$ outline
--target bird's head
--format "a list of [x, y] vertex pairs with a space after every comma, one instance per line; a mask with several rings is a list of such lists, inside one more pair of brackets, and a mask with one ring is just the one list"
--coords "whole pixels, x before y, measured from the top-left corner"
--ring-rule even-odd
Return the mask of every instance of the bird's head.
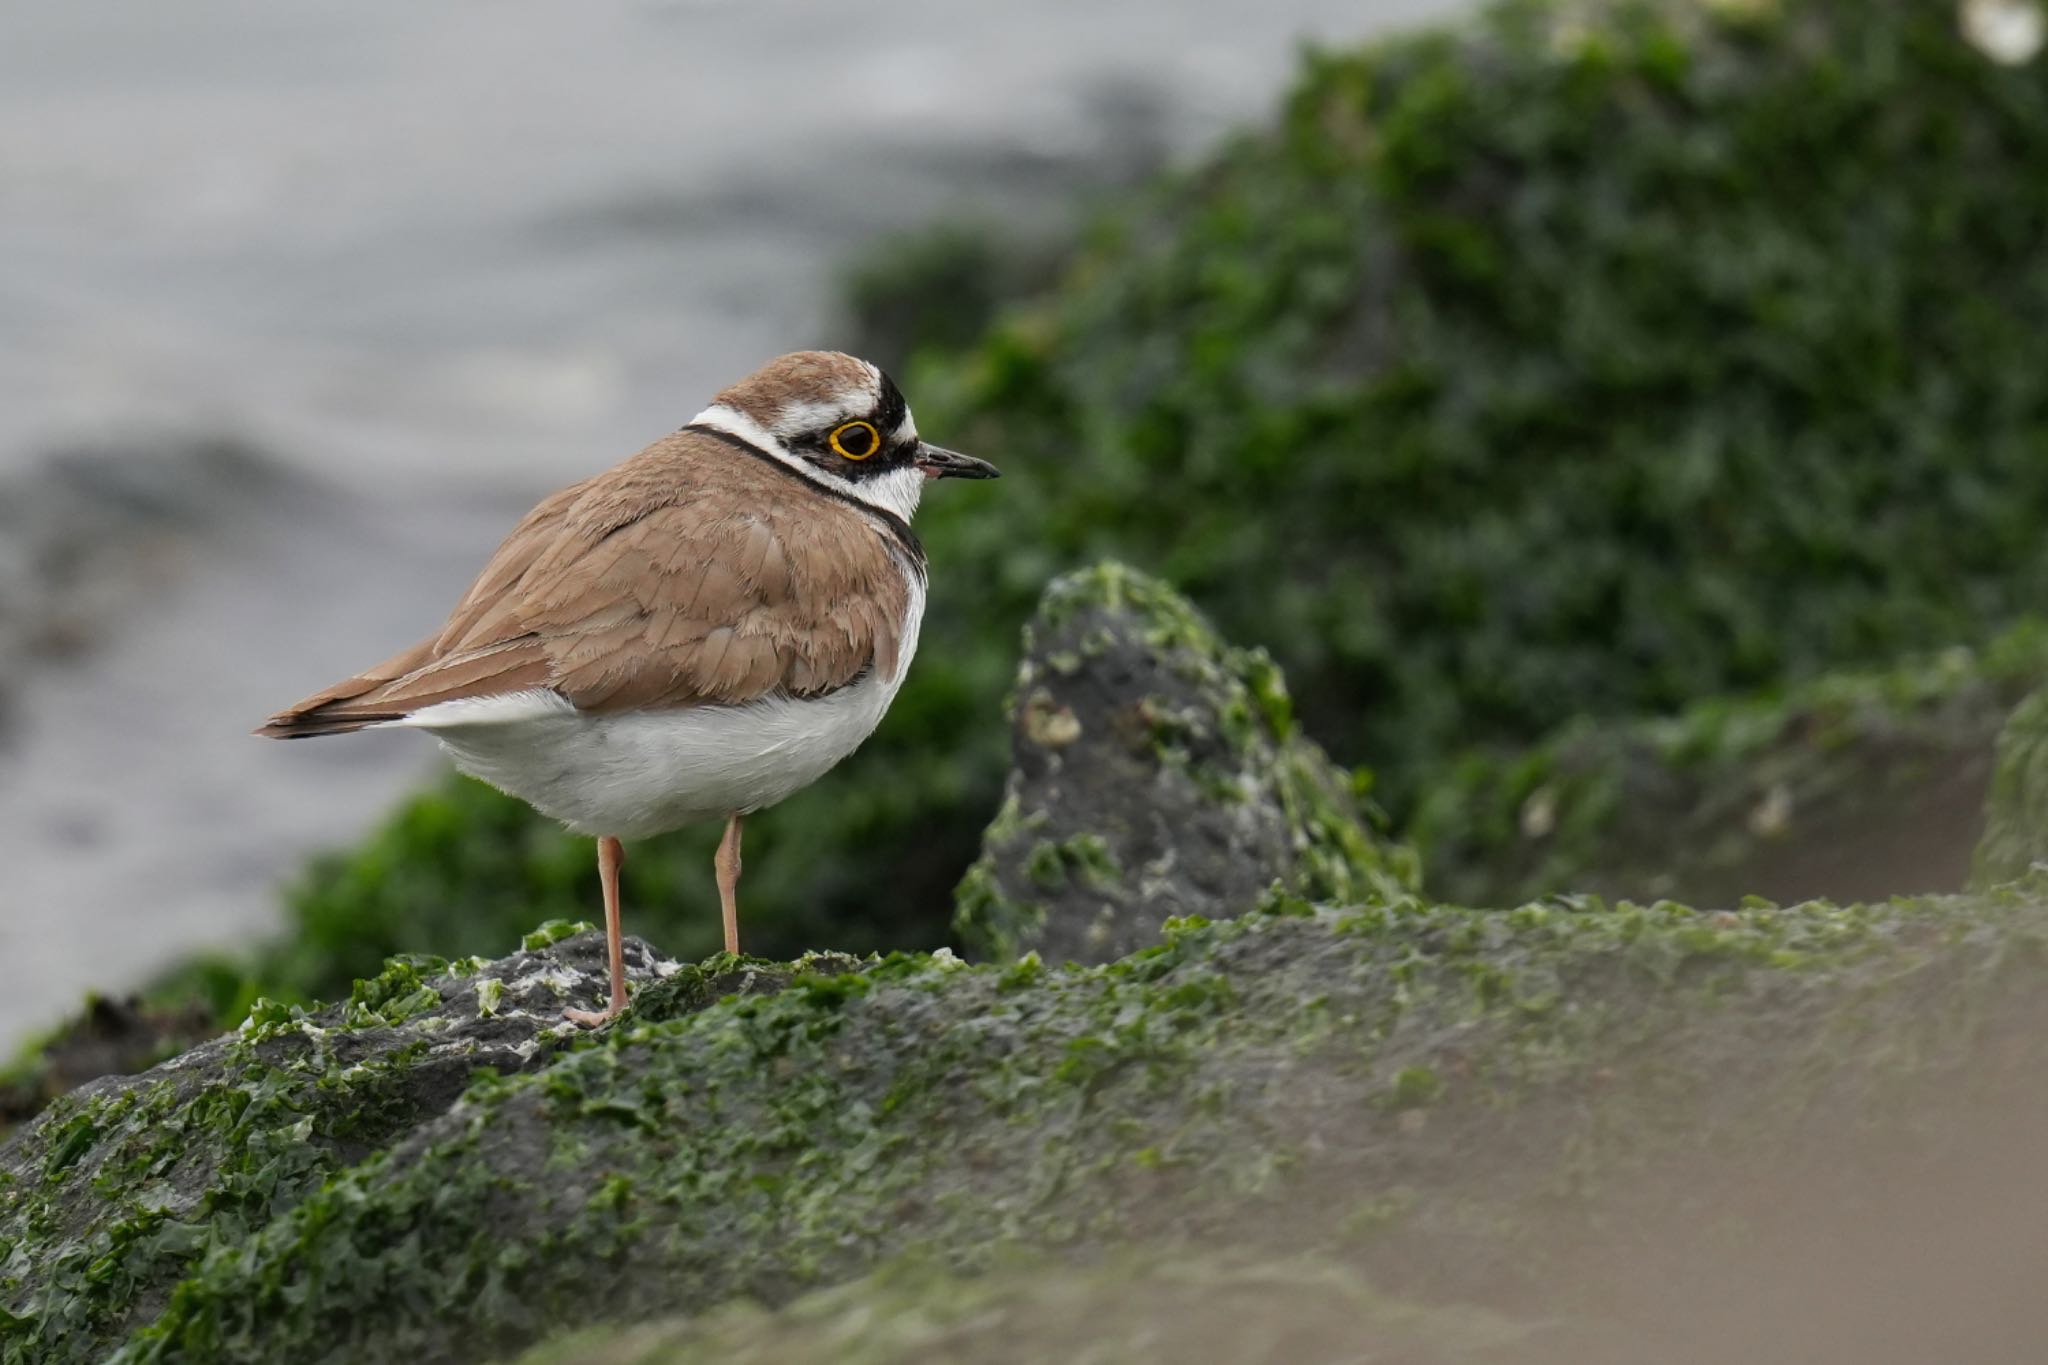
[[838, 352], [804, 351], [781, 356], [725, 390], [691, 423], [733, 435], [786, 462], [800, 464], [807, 473], [830, 486], [908, 518], [916, 508], [926, 480], [950, 477], [993, 479], [1000, 473], [987, 462], [922, 441], [903, 395], [885, 373], [867, 361]]

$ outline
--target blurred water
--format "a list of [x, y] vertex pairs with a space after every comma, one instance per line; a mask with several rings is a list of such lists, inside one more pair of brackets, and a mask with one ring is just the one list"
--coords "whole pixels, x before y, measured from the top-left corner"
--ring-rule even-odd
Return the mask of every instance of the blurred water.
[[134, 431], [219, 429], [252, 436], [342, 491], [232, 534], [89, 663], [28, 688], [0, 775], [0, 1046], [93, 987], [119, 987], [197, 944], [221, 942], [272, 922], [275, 882], [313, 847], [349, 840], [431, 761], [427, 746], [389, 735], [350, 745], [261, 745], [243, 735], [262, 714], [423, 634], [512, 517], [537, 493], [614, 461], [688, 417], [711, 391], [767, 356], [819, 338], [835, 262], [873, 236], [958, 211], [1029, 212], [1128, 138], [1184, 153], [1270, 105], [1304, 37], [1337, 40], [1454, 8], [1452, 0], [1020, 0], [823, 5], [757, 0], [404, 6], [321, 0], [108, 0], [88, 5], [8, 5], [0, 14], [0, 474], [59, 442]]

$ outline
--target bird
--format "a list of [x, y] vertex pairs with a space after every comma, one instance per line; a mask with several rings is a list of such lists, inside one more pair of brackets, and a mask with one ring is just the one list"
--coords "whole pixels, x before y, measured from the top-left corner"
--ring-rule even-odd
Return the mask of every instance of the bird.
[[928, 582], [925, 551], [909, 524], [929, 480], [999, 478], [993, 464], [923, 441], [900, 389], [877, 365], [840, 352], [801, 351], [781, 356], [721, 391], [685, 425], [615, 466], [544, 498], [504, 539], [440, 629], [411, 647], [268, 718], [256, 735], [291, 740], [383, 728], [421, 729], [436, 739], [458, 767], [595, 841], [609, 956], [610, 1001], [602, 1011], [564, 1010], [573, 1023], [592, 1028], [617, 1017], [627, 1003], [619, 900], [625, 843], [702, 822], [726, 822], [714, 861], [727, 952], [740, 953], [737, 896], [744, 819], [810, 784], [853, 752], [877, 727], [900, 688], [917, 647]]

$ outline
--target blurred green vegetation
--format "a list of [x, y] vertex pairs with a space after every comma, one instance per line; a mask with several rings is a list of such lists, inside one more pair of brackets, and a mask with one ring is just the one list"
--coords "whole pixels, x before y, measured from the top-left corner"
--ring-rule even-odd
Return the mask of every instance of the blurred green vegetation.
[[2020, 880], [2048, 862], [2048, 750], [2048, 687], [2029, 696], [2011, 715], [1997, 742], [1997, 762], [1986, 810], [1986, 831], [1973, 860], [1972, 883], [1981, 890]]
[[[855, 271], [857, 310], [885, 351], [923, 341], [903, 380], [927, 434], [1002, 464], [1002, 484], [937, 490], [921, 520], [934, 564], [932, 606], [911, 680], [877, 738], [837, 773], [750, 826], [744, 904], [752, 951], [927, 946], [943, 939], [951, 891], [999, 797], [1006, 739], [1000, 716], [1021, 622], [1053, 573], [1112, 553], [1185, 588], [1228, 639], [1268, 648], [1287, 671], [1306, 730], [1342, 760], [1374, 766], [1377, 797], [1400, 818], [1456, 754], [1529, 745], [1571, 717], [1639, 715], [1985, 638], [2048, 593], [2048, 253], [2048, 63], [2000, 67], [1961, 40], [1953, 0], [1562, 4], [1509, 0], [1458, 26], [1308, 57], [1276, 120], [1150, 187], [1098, 221], [1049, 294], [1005, 308], [1001, 255], [945, 232], [902, 243]], [[475, 785], [450, 785], [416, 801], [359, 852], [321, 863], [294, 898], [293, 938], [260, 968], [283, 987], [328, 994], [393, 950], [496, 951], [541, 916], [594, 912], [589, 850]], [[687, 957], [713, 944], [709, 830], [629, 849], [628, 924]]]
[[[1900, 893], [1955, 890], [1971, 879], [1972, 858], [2001, 872], [1991, 882], [2017, 879], [2044, 835], [2023, 827], [2027, 801], [1993, 790], [1994, 758], [2002, 788], [2033, 781], [2023, 758], [2034, 735], [2013, 708], [2048, 675], [2048, 625], [2030, 619], [1979, 649], [1956, 647], [1877, 670], [1845, 669], [1754, 697], [1703, 699], [1668, 717], [1574, 721], [1540, 744], [1507, 755], [1473, 754], [1451, 764], [1428, 784], [1407, 832], [1428, 864], [1431, 893], [1464, 905], [1512, 905], [1561, 893], [1729, 906], [1750, 895], [1788, 904], [1821, 894], [1848, 899], [1880, 899]], [[2022, 856], [1980, 851], [1989, 794], [2002, 803], [2004, 836], [1983, 843], [2022, 850]]]
[[2048, 212], [2048, 64], [2002, 69], [1963, 43], [1948, 0], [1791, 0], [1739, 6], [1505, 4], [1473, 26], [1310, 59], [1276, 129], [1245, 137], [1110, 224], [1051, 301], [1016, 312], [965, 356], [932, 356], [911, 375], [928, 427], [1005, 463], [1016, 479], [933, 529], [941, 577], [1006, 607], [1055, 567], [1111, 549], [1185, 588], [1230, 638], [1267, 646], [1287, 669], [1307, 728], [1343, 756], [1372, 763], [1397, 809], [1451, 751], [1527, 741], [1572, 716], [1654, 712], [1906, 651], [1974, 641], [2048, 592], [2048, 259], [2038, 247]]
[[890, 239], [847, 267], [841, 287], [843, 323], [855, 336], [849, 348], [893, 373], [901, 373], [919, 349], [958, 351], [970, 348], [1010, 304], [1053, 287], [1074, 247], [1069, 234], [1016, 228], [997, 222], [944, 222]]

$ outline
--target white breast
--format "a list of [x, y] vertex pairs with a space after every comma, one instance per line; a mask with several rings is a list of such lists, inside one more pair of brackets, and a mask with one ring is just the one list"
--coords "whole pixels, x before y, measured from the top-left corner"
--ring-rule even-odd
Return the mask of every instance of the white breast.
[[737, 706], [701, 706], [600, 714], [583, 714], [558, 694], [545, 690], [438, 704], [392, 724], [431, 731], [461, 768], [583, 834], [638, 838], [773, 805], [814, 781], [856, 749], [876, 728], [900, 687], [916, 648], [926, 594], [913, 575], [897, 669], [889, 678], [872, 671], [856, 683], [814, 700], [777, 697]]

